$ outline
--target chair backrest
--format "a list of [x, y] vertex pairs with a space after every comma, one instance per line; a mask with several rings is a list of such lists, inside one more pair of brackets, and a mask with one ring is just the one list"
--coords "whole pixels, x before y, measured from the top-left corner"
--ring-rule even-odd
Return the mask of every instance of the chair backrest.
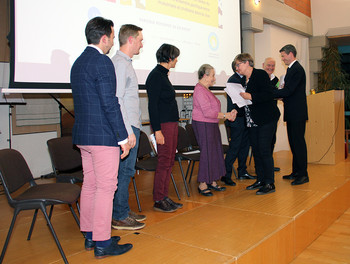
[[184, 127], [178, 126], [178, 135], [177, 150], [179, 151], [188, 150], [191, 146], [190, 140], [188, 135]]
[[138, 153], [137, 157], [140, 158], [141, 158], [147, 155], [151, 155], [153, 151], [151, 144], [146, 133], [142, 131], [140, 131], [140, 136], [138, 149]]
[[48, 148], [52, 163], [54, 170], [60, 172], [64, 172], [76, 170], [80, 170], [82, 167], [82, 161], [79, 149], [72, 144], [72, 136], [65, 136], [67, 137], [54, 138], [47, 141]]
[[17, 150], [11, 149], [2, 149], [0, 152], [0, 178], [2, 182], [5, 192], [10, 200], [11, 199], [10, 194], [16, 191], [24, 185], [28, 183], [34, 184], [33, 176], [23, 156]]
[[197, 147], [199, 146], [196, 138], [195, 135], [192, 125], [193, 124], [186, 124], [185, 129], [186, 127], [186, 131], [190, 140], [190, 145], [191, 143], [192, 147]]

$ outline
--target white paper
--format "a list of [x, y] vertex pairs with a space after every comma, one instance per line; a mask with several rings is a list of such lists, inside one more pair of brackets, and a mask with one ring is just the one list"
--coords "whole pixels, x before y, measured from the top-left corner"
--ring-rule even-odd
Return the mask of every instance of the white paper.
[[283, 89], [284, 87], [284, 81], [285, 75], [281, 75], [280, 78], [279, 82], [279, 86], [278, 89]]
[[[157, 145], [155, 135], [154, 133], [153, 133], [149, 135], [149, 138], [152, 144], [153, 148], [156, 154], [157, 152]], [[178, 151], [176, 148], [176, 153], [178, 153]]]
[[157, 154], [157, 145], [155, 136], [153, 133], [149, 135], [149, 138], [152, 144], [154, 150]]
[[200, 153], [200, 150], [196, 150], [192, 151], [184, 152], [181, 154], [195, 154]]
[[241, 92], [245, 92], [245, 90], [241, 84], [235, 83], [227, 83], [226, 86], [225, 91], [230, 97], [233, 103], [237, 104], [237, 106], [241, 108], [243, 106], [252, 104], [251, 100], [247, 100], [243, 98], [240, 94]]

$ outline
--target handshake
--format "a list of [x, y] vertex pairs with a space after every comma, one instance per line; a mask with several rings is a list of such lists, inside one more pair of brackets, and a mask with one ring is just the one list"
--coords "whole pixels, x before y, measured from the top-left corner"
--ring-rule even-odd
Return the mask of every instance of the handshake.
[[236, 118], [237, 114], [237, 110], [235, 109], [231, 110], [233, 111], [224, 114], [224, 120], [225, 118], [228, 119], [230, 121], [234, 121]]

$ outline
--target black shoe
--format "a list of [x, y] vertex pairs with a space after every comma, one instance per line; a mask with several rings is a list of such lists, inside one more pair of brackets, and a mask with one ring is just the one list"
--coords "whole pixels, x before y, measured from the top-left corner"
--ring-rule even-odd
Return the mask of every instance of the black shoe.
[[253, 190], [258, 189], [264, 186], [265, 184], [259, 181], [256, 181], [255, 183], [246, 187], [247, 190]]
[[241, 174], [239, 174], [238, 177], [239, 180], [250, 179], [257, 179], [257, 176], [250, 175], [250, 174], [246, 172], [247, 173]]
[[85, 242], [85, 250], [89, 251], [93, 250], [96, 244], [96, 242], [91, 239], [87, 239], [86, 237]]
[[222, 192], [220, 191], [225, 191], [226, 189], [226, 187], [222, 187], [218, 185], [214, 186], [211, 184], [207, 184], [208, 188], [208, 189], [218, 191]]
[[[89, 251], [93, 250], [96, 244], [96, 242], [91, 239], [85, 239], [85, 250]], [[113, 236], [112, 238], [111, 236], [112, 242], [112, 243], [117, 244], [120, 239], [120, 237], [118, 236]]]
[[307, 176], [301, 176], [303, 177], [299, 177], [294, 180], [291, 184], [292, 185], [299, 185], [309, 182], [309, 177]]
[[210, 190], [209, 188], [202, 190], [198, 187], [198, 190], [201, 195], [206, 196], [213, 196], [213, 194]]
[[221, 177], [221, 181], [225, 183], [227, 185], [232, 186], [236, 186], [236, 183], [234, 181], [233, 182], [231, 178], [223, 177]]
[[182, 208], [183, 206], [183, 204], [175, 202], [168, 197], [165, 197], [164, 200], [170, 204], [172, 206], [178, 208]]
[[132, 244], [125, 244], [121, 245], [115, 244], [112, 240], [112, 242], [109, 246], [105, 247], [99, 247], [95, 246], [94, 250], [95, 258], [101, 259], [109, 256], [114, 256], [123, 254], [130, 250], [133, 246]]
[[171, 205], [166, 201], [164, 199], [160, 201], [156, 201], [153, 206], [154, 210], [162, 212], [168, 212], [166, 213], [174, 212], [178, 209], [177, 208]]
[[291, 173], [291, 174], [283, 176], [283, 179], [292, 180], [296, 179], [296, 175], [298, 174], [295, 173]]
[[280, 168], [278, 167], [274, 167], [274, 171], [276, 172], [280, 171]]
[[258, 195], [262, 195], [271, 193], [275, 192], [275, 185], [273, 184], [267, 184], [265, 185], [259, 189], [256, 193]]

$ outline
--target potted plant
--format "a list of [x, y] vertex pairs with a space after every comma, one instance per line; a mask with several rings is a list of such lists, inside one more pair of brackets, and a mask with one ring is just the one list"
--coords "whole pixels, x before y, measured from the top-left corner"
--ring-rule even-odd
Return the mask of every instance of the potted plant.
[[[337, 47], [334, 43], [330, 41], [330, 46], [323, 49], [322, 68], [320, 73], [318, 76], [318, 88], [316, 92], [321, 92], [331, 90], [344, 90], [344, 102], [345, 112], [350, 112], [350, 83], [348, 74], [344, 72], [341, 66], [341, 55], [338, 51]], [[345, 120], [345, 128], [350, 130], [350, 116], [346, 115]]]

